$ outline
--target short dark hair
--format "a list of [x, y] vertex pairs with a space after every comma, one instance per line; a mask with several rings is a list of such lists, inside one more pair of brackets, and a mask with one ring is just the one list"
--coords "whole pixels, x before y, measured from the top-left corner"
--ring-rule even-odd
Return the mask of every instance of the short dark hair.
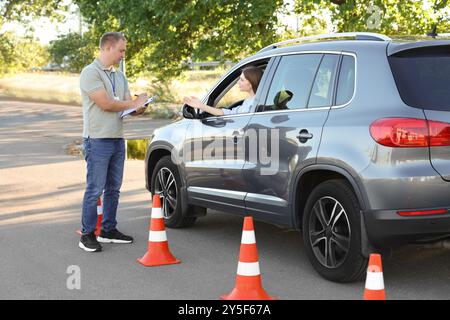
[[99, 46], [100, 48], [104, 48], [107, 44], [115, 44], [121, 40], [127, 41], [123, 33], [121, 32], [108, 32], [103, 34], [100, 40]]
[[250, 66], [243, 69], [242, 72], [247, 80], [251, 83], [252, 89], [255, 94], [256, 92], [263, 74], [263, 70], [259, 68], [254, 66]]

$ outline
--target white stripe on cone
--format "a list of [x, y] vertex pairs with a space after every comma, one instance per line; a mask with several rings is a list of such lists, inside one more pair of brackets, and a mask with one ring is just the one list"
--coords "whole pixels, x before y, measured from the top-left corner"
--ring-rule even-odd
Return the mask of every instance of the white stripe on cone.
[[241, 243], [244, 244], [256, 244], [255, 235], [254, 231], [243, 231], [242, 236]]
[[384, 290], [384, 286], [383, 273], [381, 272], [369, 272], [368, 270], [367, 274], [365, 288], [369, 290]]
[[238, 264], [237, 274], [243, 276], [255, 276], [260, 275], [260, 273], [259, 262], [248, 263], [242, 262], [239, 261]]
[[149, 241], [152, 242], [163, 242], [167, 241], [166, 231], [152, 231], [152, 229], [149, 233]]
[[102, 214], [102, 205], [98, 205], [97, 208], [97, 214], [100, 215]]
[[151, 217], [152, 218], [163, 218], [163, 214], [161, 208], [152, 208]]

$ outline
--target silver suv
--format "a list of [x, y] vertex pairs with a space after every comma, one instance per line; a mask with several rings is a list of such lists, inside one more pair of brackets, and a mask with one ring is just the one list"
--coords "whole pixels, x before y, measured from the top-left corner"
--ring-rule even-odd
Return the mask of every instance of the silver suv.
[[210, 208], [241, 215], [252, 215], [258, 220], [301, 230], [307, 254], [315, 270], [327, 279], [340, 282], [355, 281], [363, 276], [370, 252], [384, 252], [397, 244], [433, 241], [450, 235], [450, 40], [395, 41], [383, 35], [371, 33], [344, 33], [296, 39], [274, 44], [243, 60], [230, 69], [204, 98], [203, 102], [214, 107], [234, 108], [242, 102], [234, 88], [242, 69], [248, 66], [256, 66], [264, 71], [251, 112], [224, 116], [214, 116], [188, 106], [183, 106], [183, 119], [155, 131], [146, 154], [146, 185], [149, 192], [161, 194], [166, 225], [172, 228], [190, 226]]

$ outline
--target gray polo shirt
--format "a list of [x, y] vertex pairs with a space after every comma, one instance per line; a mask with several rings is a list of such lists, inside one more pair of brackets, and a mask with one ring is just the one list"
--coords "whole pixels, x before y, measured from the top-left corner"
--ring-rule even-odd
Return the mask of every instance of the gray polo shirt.
[[83, 137], [100, 138], [123, 138], [123, 121], [119, 116], [119, 112], [110, 112], [104, 111], [93, 102], [89, 97], [90, 94], [98, 90], [106, 90], [107, 94], [112, 98], [115, 96], [122, 101], [125, 100], [125, 94], [129, 91], [128, 82], [124, 74], [119, 70], [113, 68], [109, 69], [102, 65], [97, 58], [92, 63], [83, 69], [80, 76], [80, 87], [82, 100], [83, 116]]

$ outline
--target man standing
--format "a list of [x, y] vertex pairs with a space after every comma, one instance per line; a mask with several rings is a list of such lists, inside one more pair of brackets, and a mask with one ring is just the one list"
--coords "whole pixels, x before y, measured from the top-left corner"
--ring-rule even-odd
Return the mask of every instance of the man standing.
[[[92, 63], [84, 68], [80, 76], [80, 85], [83, 109], [83, 142], [87, 167], [86, 188], [82, 208], [82, 234], [79, 244], [80, 249], [90, 252], [102, 251], [101, 243], [132, 243], [134, 238], [124, 235], [116, 229], [117, 222], [116, 217], [120, 190], [124, 170], [125, 150], [122, 120], [119, 115], [122, 110], [140, 107], [134, 114], [142, 114], [145, 108], [144, 104], [147, 99], [147, 94], [142, 94], [132, 101], [127, 79], [124, 74], [113, 67], [125, 58], [126, 40], [123, 34], [118, 32], [107, 32], [100, 38], [100, 54]], [[101, 231], [98, 240], [94, 234], [97, 218], [97, 200], [104, 191], [104, 197], [103, 218]]]

